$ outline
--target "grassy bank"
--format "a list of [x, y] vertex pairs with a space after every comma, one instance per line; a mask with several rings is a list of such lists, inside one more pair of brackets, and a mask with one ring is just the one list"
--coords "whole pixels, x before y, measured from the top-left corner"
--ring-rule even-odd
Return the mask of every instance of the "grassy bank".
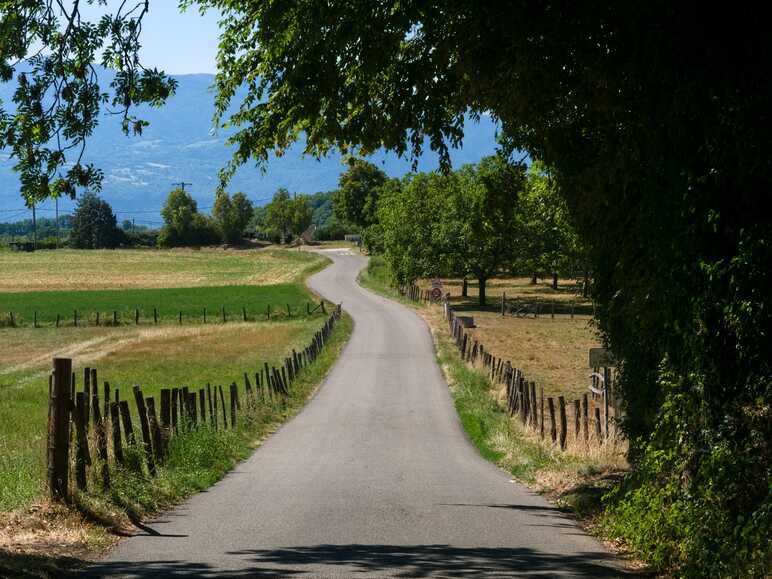
[[[344, 314], [315, 364], [304, 369], [292, 385], [291, 394], [284, 402], [264, 402], [250, 409], [245, 406], [236, 429], [214, 430], [206, 426], [172, 438], [168, 456], [155, 477], [131, 470], [112, 469], [110, 490], [102, 489], [95, 475], [91, 481], [91, 493], [76, 496], [77, 510], [37, 504], [0, 517], [0, 576], [29, 577], [61, 577], [66, 569], [79, 566], [96, 551], [114, 542], [108, 531], [119, 532], [148, 514], [169, 508], [189, 496], [214, 484], [239, 461], [245, 458], [278, 426], [300, 410], [336, 360], [352, 329], [352, 320]], [[215, 372], [205, 359], [198, 361], [203, 367], [187, 367], [188, 376], [194, 375], [203, 381], [207, 372], [219, 383], [226, 383], [249, 366], [237, 368], [239, 360], [229, 359]], [[251, 349], [244, 347], [242, 362], [254, 365], [256, 356], [269, 361], [286, 353], [285, 348], [276, 348], [277, 339], [263, 339], [263, 352], [258, 343], [245, 339]], [[284, 343], [285, 347], [301, 347], [318, 327], [307, 328], [307, 324], [297, 323]], [[183, 375], [185, 362], [179, 360], [179, 366], [168, 373], [168, 385], [177, 376]], [[223, 352], [199, 350], [214, 359]], [[153, 395], [154, 387], [150, 384], [143, 387], [145, 395]], [[127, 367], [138, 372], [136, 364], [126, 360]]]

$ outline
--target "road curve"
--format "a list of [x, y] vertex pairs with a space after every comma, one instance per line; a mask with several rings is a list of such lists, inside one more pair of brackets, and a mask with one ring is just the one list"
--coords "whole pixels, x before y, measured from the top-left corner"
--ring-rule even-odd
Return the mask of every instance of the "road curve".
[[342, 302], [355, 321], [354, 335], [315, 398], [250, 457], [219, 483], [148, 525], [149, 531], [127, 539], [86, 574], [95, 577], [264, 577], [287, 576], [340, 577], [555, 577], [616, 577], [624, 574], [614, 556], [538, 496], [511, 481], [506, 474], [481, 458], [463, 433], [434, 354], [431, 337], [426, 324], [409, 309], [364, 290], [356, 284], [356, 275], [366, 260], [345, 250], [327, 252], [334, 264], [310, 279], [310, 286], [331, 301]]

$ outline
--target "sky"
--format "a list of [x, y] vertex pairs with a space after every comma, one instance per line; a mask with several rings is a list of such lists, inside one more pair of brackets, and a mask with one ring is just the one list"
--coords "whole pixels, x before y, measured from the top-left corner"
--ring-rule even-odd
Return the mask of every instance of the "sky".
[[[202, 16], [195, 7], [189, 8], [181, 14], [176, 0], [150, 0], [150, 10], [144, 18], [141, 39], [142, 48], [141, 55], [143, 65], [150, 68], [154, 67], [171, 74], [216, 73], [215, 63], [219, 34], [218, 21], [219, 13], [211, 10]], [[114, 11], [121, 2], [117, 0], [109, 0], [106, 7], [90, 6], [82, 2], [81, 13], [84, 18], [95, 21], [107, 11]]]

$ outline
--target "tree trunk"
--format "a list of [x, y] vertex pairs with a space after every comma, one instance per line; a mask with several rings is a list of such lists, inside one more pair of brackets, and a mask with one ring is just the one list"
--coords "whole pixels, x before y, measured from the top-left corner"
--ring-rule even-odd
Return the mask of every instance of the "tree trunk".
[[557, 272], [553, 272], [552, 277], [552, 289], [557, 291], [558, 287], [558, 274]]
[[487, 279], [484, 277], [478, 277], [479, 299], [479, 306], [486, 306], [486, 283]]
[[589, 272], [585, 270], [584, 274], [583, 293], [583, 297], [586, 298], [589, 296]]
[[535, 272], [532, 276], [531, 281], [530, 283], [533, 285], [537, 284], [537, 277], [538, 277], [536, 273]]
[[462, 297], [468, 297], [468, 281], [466, 277], [463, 278], [462, 293]]

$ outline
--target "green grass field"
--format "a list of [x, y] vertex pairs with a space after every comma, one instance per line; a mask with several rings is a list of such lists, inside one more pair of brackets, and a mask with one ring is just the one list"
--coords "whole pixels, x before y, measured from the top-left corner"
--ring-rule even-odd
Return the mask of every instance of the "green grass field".
[[179, 322], [180, 312], [184, 323], [204, 323], [204, 308], [209, 322], [222, 321], [222, 307], [226, 308], [226, 320], [243, 319], [244, 309], [248, 320], [265, 320], [270, 309], [274, 316], [288, 317], [288, 304], [292, 316], [305, 316], [307, 311], [306, 305], [317, 300], [298, 284], [284, 283], [266, 286], [235, 285], [191, 288], [137, 289], [82, 291], [56, 291], [0, 293], [0, 324], [11, 324], [11, 312], [15, 324], [21, 326], [31, 326], [36, 312], [38, 325], [54, 325], [58, 314], [61, 318], [61, 325], [74, 325], [77, 310], [80, 325], [94, 325], [99, 311], [101, 324], [112, 324], [114, 311], [119, 324], [135, 324], [135, 310], [139, 311], [141, 324], [154, 323], [154, 308], [160, 320]]

